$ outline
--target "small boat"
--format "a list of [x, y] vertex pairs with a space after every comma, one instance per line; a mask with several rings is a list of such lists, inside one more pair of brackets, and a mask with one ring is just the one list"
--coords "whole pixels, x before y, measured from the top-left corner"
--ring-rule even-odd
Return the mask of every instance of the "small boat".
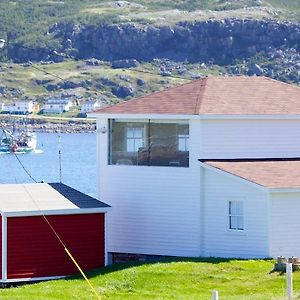
[[11, 153], [29, 153], [35, 150], [37, 145], [37, 139], [36, 134], [26, 131], [22, 131], [18, 133], [11, 133], [9, 130], [3, 129], [0, 138], [0, 152]]

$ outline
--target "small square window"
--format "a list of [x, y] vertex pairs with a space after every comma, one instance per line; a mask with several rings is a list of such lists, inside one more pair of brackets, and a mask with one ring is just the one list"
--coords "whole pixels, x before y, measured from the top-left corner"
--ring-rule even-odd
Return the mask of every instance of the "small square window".
[[228, 211], [229, 225], [229, 229], [232, 230], [244, 230], [244, 221], [243, 206], [243, 202], [241, 201], [229, 201], [228, 204]]

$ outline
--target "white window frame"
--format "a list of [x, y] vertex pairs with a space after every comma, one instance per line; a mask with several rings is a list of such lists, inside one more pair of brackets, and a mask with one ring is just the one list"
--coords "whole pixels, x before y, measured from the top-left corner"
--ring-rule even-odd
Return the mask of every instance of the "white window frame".
[[[244, 201], [242, 200], [233, 199], [227, 201], [227, 229], [231, 232], [244, 232], [245, 230], [245, 224], [244, 205]], [[238, 203], [242, 205], [241, 212], [242, 213], [231, 213], [231, 203]], [[242, 225], [240, 229], [238, 226], [232, 227], [231, 224], [231, 219], [232, 217], [237, 218], [241, 218], [242, 222]], [[237, 223], [238, 225], [238, 222]]]
[[[178, 151], [189, 151], [189, 134], [178, 134]], [[179, 146], [183, 145], [184, 147], [182, 148]], [[180, 141], [184, 142], [181, 145]]]
[[[125, 144], [126, 142], [126, 151], [129, 153], [137, 153], [139, 149], [135, 148], [137, 147], [136, 144], [140, 142], [141, 142], [141, 146], [138, 148], [143, 147], [145, 147], [145, 135], [146, 137], [145, 130], [145, 126], [143, 125], [135, 125], [137, 124], [131, 125], [130, 123], [130, 125], [126, 127]], [[140, 137], [135, 137], [133, 133], [133, 137], [128, 137], [128, 129], [140, 129], [142, 133], [142, 136]], [[129, 140], [133, 141], [134, 145], [133, 147], [134, 149], [133, 151], [129, 150], [128, 149], [128, 142]]]

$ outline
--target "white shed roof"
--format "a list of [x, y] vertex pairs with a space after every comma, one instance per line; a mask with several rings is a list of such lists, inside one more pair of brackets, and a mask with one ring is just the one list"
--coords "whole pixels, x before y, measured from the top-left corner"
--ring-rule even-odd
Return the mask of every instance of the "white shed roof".
[[93, 198], [62, 184], [32, 183], [34, 184], [0, 184], [0, 211], [7, 215], [30, 215], [74, 213], [95, 212], [95, 210], [106, 211], [109, 206]]

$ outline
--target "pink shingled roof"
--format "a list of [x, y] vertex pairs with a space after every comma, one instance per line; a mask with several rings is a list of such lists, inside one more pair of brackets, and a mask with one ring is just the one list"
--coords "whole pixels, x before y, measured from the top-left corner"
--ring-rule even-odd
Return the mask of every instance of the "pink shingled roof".
[[165, 90], [130, 100], [94, 111], [100, 114], [105, 113], [120, 114], [118, 113], [135, 114], [173, 114], [196, 115], [208, 115], [212, 114], [219, 115], [255, 115], [259, 114], [274, 115], [289, 115], [300, 114], [300, 88], [265, 77], [247, 77], [238, 76], [234, 77], [210, 77], [193, 81], [182, 85], [175, 86]]
[[205, 164], [242, 178], [268, 188], [300, 188], [300, 161], [297, 160], [293, 161], [260, 161], [238, 162], [220, 162], [206, 161]]

